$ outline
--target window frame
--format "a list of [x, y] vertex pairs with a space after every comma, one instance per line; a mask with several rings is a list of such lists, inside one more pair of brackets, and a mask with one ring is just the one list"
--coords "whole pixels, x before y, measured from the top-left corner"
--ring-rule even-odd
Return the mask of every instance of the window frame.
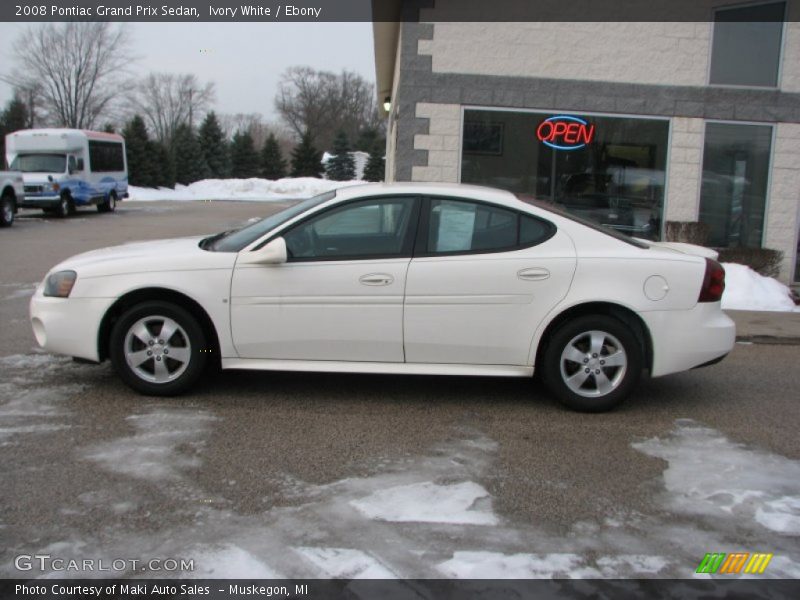
[[[482, 200], [464, 197], [433, 195], [423, 195], [413, 258], [442, 257], [507, 253], [527, 249], [544, 243], [554, 237], [558, 229], [554, 223], [537, 215], [499, 204]], [[431, 252], [427, 250], [429, 238], [429, 232], [432, 200], [466, 202], [504, 210], [517, 215], [517, 239], [518, 241], [521, 225], [521, 220], [523, 216], [535, 219], [545, 224], [550, 231], [548, 235], [540, 240], [524, 244], [517, 243], [513, 245], [500, 248], [469, 250], [459, 250], [443, 252]]]
[[254, 250], [264, 246], [271, 241], [279, 237], [283, 237], [296, 228], [306, 224], [313, 219], [322, 218], [331, 212], [340, 210], [352, 204], [374, 201], [384, 201], [400, 199], [411, 199], [413, 203], [407, 230], [399, 253], [368, 255], [370, 256], [356, 255], [330, 256], [318, 257], [296, 257], [287, 256], [287, 263], [293, 264], [319, 262], [366, 261], [412, 258], [414, 245], [418, 232], [421, 200], [419, 194], [409, 194], [391, 194], [354, 198], [322, 208], [291, 223], [280, 231], [268, 236], [266, 240], [257, 245]]
[[775, 153], [775, 146], [777, 137], [777, 123], [756, 121], [745, 121], [710, 119], [704, 120], [703, 135], [703, 145], [701, 153], [700, 168], [700, 180], [697, 191], [696, 220], [700, 223], [700, 211], [702, 199], [702, 180], [706, 165], [705, 158], [706, 139], [708, 124], [738, 125], [763, 126], [771, 128], [770, 149], [767, 170], [768, 168], [765, 197], [764, 214], [761, 239], [759, 247], [764, 249], [767, 231], [767, 221], [771, 205], [771, 199], [773, 172]]
[[[709, 38], [709, 42], [707, 62], [706, 83], [709, 87], [750, 90], [781, 90], [787, 31], [787, 18], [789, 11], [789, 2], [785, 0], [756, 0], [731, 5], [712, 7], [710, 20], [711, 30]], [[748, 8], [779, 3], [784, 3], [784, 11], [781, 29], [781, 37], [779, 48], [776, 81], [775, 86], [767, 86], [739, 84], [712, 83], [711, 79], [715, 32], [716, 28], [716, 15], [721, 12]]]

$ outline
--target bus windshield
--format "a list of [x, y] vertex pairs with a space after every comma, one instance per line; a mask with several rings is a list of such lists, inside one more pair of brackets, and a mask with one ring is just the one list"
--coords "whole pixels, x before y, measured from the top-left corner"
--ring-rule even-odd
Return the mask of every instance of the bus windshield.
[[64, 173], [66, 170], [66, 155], [60, 154], [40, 154], [21, 154], [16, 156], [10, 165], [10, 169], [27, 173], [37, 172], [48, 173]]

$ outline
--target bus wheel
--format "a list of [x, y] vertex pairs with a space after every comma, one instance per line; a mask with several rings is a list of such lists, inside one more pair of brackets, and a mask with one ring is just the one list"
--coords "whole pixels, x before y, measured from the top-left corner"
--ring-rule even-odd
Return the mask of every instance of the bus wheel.
[[101, 203], [97, 205], [98, 212], [105, 213], [114, 212], [116, 208], [116, 202], [117, 200], [115, 192], [110, 192], [107, 198]]
[[54, 209], [54, 213], [57, 217], [61, 218], [65, 218], [76, 211], [75, 210], [71, 197], [67, 194], [63, 194], [60, 199], [58, 205]]

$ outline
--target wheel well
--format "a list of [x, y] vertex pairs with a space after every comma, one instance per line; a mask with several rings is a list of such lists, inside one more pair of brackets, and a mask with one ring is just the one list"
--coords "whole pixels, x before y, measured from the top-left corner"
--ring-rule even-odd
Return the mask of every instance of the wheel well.
[[547, 346], [555, 331], [567, 320], [590, 315], [605, 315], [616, 319], [627, 325], [634, 333], [641, 343], [644, 357], [644, 363], [647, 369], [652, 369], [652, 340], [649, 330], [639, 315], [624, 306], [606, 302], [591, 302], [571, 307], [560, 314], [547, 325], [538, 345], [536, 355], [536, 362], [537, 370], [546, 350]]
[[188, 311], [196, 318], [204, 333], [208, 342], [212, 347], [213, 352], [218, 358], [220, 345], [218, 336], [212, 320], [200, 304], [186, 295], [176, 291], [163, 288], [146, 288], [127, 293], [116, 301], [105, 314], [101, 323], [98, 334], [98, 353], [101, 361], [108, 359], [110, 335], [115, 323], [129, 308], [146, 301], [163, 301], [173, 303]]
[[12, 186], [6, 186], [0, 195], [0, 197], [4, 197], [9, 196], [16, 200], [16, 195]]

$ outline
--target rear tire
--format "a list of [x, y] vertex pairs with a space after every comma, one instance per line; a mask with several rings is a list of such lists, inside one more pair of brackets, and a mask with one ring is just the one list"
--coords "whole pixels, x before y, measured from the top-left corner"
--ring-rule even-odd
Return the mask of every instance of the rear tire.
[[15, 197], [9, 193], [5, 193], [0, 199], [0, 227], [9, 227], [13, 225], [15, 214]]
[[103, 213], [107, 213], [114, 212], [116, 208], [116, 204], [117, 200], [115, 192], [111, 192], [105, 200], [101, 203], [97, 205], [98, 212]]
[[109, 353], [114, 368], [125, 383], [139, 393], [154, 396], [173, 396], [183, 393], [196, 383], [203, 373], [207, 363], [206, 340], [202, 329], [195, 318], [183, 308], [171, 303], [159, 301], [148, 301], [133, 307], [124, 313], [113, 327], [110, 338]]
[[615, 408], [630, 394], [640, 378], [643, 365], [643, 353], [640, 341], [627, 325], [614, 318], [602, 315], [590, 315], [565, 322], [554, 333], [545, 349], [542, 364], [544, 382], [561, 403], [574, 410], [582, 412], [603, 412]]

